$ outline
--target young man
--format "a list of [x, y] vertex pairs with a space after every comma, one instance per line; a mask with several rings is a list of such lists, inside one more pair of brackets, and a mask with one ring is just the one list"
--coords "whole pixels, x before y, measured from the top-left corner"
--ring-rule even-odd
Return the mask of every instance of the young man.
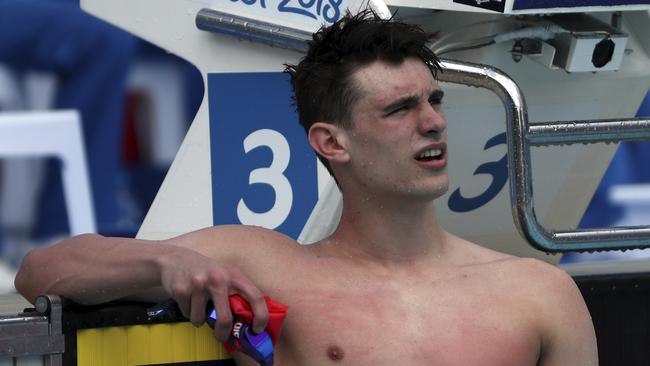
[[[433, 201], [447, 190], [446, 120], [441, 109], [442, 92], [434, 79], [436, 59], [425, 46], [427, 36], [418, 28], [397, 22], [388, 22], [366, 13], [347, 17], [316, 34], [308, 55], [297, 66], [288, 68], [293, 77], [300, 120], [307, 130], [310, 143], [335, 176], [343, 193], [344, 205], [340, 226], [328, 239], [305, 247], [282, 235], [260, 228], [237, 226], [212, 227], [158, 243], [87, 235], [72, 238], [51, 248], [34, 251], [26, 257], [16, 281], [17, 288], [30, 300], [43, 293], [59, 294], [82, 303], [99, 302], [128, 296], [151, 300], [173, 297], [193, 324], [203, 324], [206, 301], [213, 300], [220, 315], [215, 331], [217, 339], [226, 339], [232, 325], [227, 300], [228, 293], [241, 293], [251, 304], [255, 313], [254, 329], [261, 330], [269, 317], [261, 293], [266, 293], [290, 307], [276, 352], [277, 365], [325, 365], [335, 363], [353, 365], [515, 365], [597, 365], [597, 356], [594, 333], [586, 307], [569, 275], [545, 263], [497, 253], [449, 234], [438, 226]], [[241, 364], [248, 362], [242, 355], [234, 355]]]

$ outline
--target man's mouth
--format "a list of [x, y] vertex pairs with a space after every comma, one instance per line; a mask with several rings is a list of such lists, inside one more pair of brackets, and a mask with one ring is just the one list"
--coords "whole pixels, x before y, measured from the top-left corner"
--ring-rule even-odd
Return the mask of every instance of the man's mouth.
[[443, 149], [439, 148], [433, 148], [424, 151], [414, 158], [419, 161], [427, 161], [438, 160], [442, 159], [443, 155]]

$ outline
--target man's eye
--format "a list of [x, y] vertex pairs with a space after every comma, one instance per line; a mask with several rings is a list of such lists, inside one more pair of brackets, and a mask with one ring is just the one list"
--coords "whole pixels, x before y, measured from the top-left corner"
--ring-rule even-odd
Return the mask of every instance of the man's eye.
[[437, 106], [442, 104], [442, 98], [431, 98], [430, 97], [429, 102], [432, 106]]
[[404, 105], [399, 107], [398, 107], [390, 111], [387, 115], [388, 116], [404, 111], [408, 110], [410, 108], [408, 105]]
[[435, 106], [433, 107], [439, 106], [443, 103], [442, 102], [444, 94], [441, 90], [437, 90], [430, 94], [428, 101], [430, 105]]

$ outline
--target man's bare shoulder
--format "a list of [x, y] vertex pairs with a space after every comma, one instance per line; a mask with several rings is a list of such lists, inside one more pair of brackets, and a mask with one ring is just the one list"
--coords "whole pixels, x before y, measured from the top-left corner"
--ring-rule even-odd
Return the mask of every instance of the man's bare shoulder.
[[258, 266], [263, 264], [270, 265], [300, 257], [302, 253], [301, 246], [293, 239], [283, 234], [262, 227], [239, 225], [221, 225], [202, 229], [167, 240], [167, 244], [188, 248], [207, 256], [244, 269]]
[[508, 278], [506, 282], [512, 285], [518, 284], [522, 286], [520, 291], [536, 290], [550, 290], [563, 288], [567, 291], [575, 292], [575, 284], [571, 277], [562, 269], [538, 259], [515, 256], [490, 249], [449, 234], [452, 243], [456, 250], [451, 259], [459, 265], [484, 269], [502, 278]]
[[272, 245], [280, 247], [296, 248], [297, 243], [294, 239], [282, 233], [269, 229], [257, 226], [243, 225], [222, 225], [210, 228], [213, 235], [222, 236], [226, 235], [232, 238], [246, 238], [249, 245]]
[[528, 314], [535, 314], [531, 322], [541, 338], [540, 363], [544, 365], [567, 364], [583, 364], [596, 365], [598, 359], [594, 330], [588, 310], [581, 293], [572, 277], [561, 268], [537, 259], [517, 257], [499, 254], [485, 255], [492, 260], [476, 266], [483, 268], [480, 272], [491, 289], [498, 293], [507, 294], [511, 311], [522, 311]]
[[507, 298], [508, 302], [502, 305], [507, 307], [510, 314], [525, 314], [531, 327], [540, 338], [540, 364], [547, 365], [584, 364], [597, 365], [597, 351], [594, 331], [586, 304], [575, 282], [567, 272], [560, 268], [537, 259], [516, 257], [491, 250], [460, 239], [454, 242], [467, 257], [464, 265], [468, 272], [476, 274], [480, 281], [480, 289], [487, 289], [490, 293]]
[[491, 263], [497, 263], [505, 261], [513, 261], [519, 258], [514, 256], [487, 248], [454, 235], [450, 233], [445, 233], [446, 252], [449, 259], [453, 264], [461, 266], [470, 266], [483, 265]]

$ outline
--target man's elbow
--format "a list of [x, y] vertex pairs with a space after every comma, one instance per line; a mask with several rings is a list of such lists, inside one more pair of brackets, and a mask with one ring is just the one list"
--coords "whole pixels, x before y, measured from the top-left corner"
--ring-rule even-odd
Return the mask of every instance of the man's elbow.
[[45, 263], [42, 263], [42, 255], [43, 249], [32, 249], [23, 259], [20, 268], [14, 280], [14, 285], [17, 291], [30, 302], [34, 303], [36, 297], [43, 294], [44, 290], [42, 287], [44, 284], [42, 280], [39, 280], [39, 275], [38, 271], [46, 268]]

